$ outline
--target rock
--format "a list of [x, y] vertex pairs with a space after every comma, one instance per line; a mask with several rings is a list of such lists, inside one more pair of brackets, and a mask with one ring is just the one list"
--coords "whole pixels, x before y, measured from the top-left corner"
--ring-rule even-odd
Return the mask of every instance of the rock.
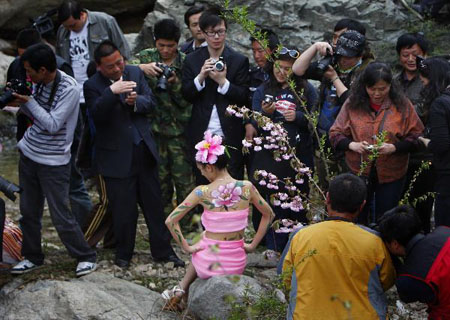
[[[1, 33], [6, 36], [12, 32], [15, 33], [21, 29], [30, 26], [29, 18], [36, 18], [46, 13], [46, 12], [59, 6], [61, 2], [60, 0], [44, 0], [40, 1], [28, 0], [17, 0], [13, 1], [0, 1], [0, 21]], [[151, 11], [156, 1], [157, 0], [86, 0], [82, 2], [84, 7], [92, 11], [103, 11], [112, 15], [136, 14]], [[56, 16], [53, 17], [56, 24]]]
[[6, 82], [6, 74], [9, 66], [14, 59], [14, 57], [7, 55], [2, 52], [0, 52], [0, 87], [1, 87], [5, 86]]
[[259, 253], [249, 253], [247, 257], [247, 262], [246, 267], [270, 268], [274, 268], [277, 267], [278, 261], [278, 259], [274, 260], [270, 260], [265, 258], [266, 257]]
[[261, 285], [254, 279], [243, 275], [237, 276], [219, 276], [210, 278], [206, 280], [198, 279], [192, 284], [189, 290], [188, 307], [189, 311], [195, 316], [201, 319], [227, 319], [231, 308], [231, 301], [239, 303], [244, 295], [255, 298], [257, 293], [261, 293], [262, 289]]
[[[398, 36], [405, 31], [410, 23], [415, 21], [415, 17], [408, 15], [406, 9], [392, 0], [378, 1], [351, 0], [347, 1], [337, 0], [326, 1], [322, 0], [299, 1], [291, 0], [240, 0], [231, 2], [235, 5], [247, 5], [250, 18], [259, 25], [270, 28], [279, 35], [282, 43], [297, 46], [302, 52], [314, 42], [331, 38], [335, 23], [342, 18], [351, 18], [356, 19], [364, 24], [367, 30], [366, 34], [378, 58], [390, 62], [396, 59], [395, 42]], [[138, 38], [138, 47], [141, 49], [152, 46], [151, 28], [156, 21], [163, 17], [172, 17], [178, 21], [183, 30], [187, 30], [184, 26], [183, 15], [187, 9], [180, 0], [158, 0], [155, 6], [156, 12], [149, 13], [145, 20], [144, 27]], [[231, 46], [251, 58], [249, 35], [237, 23], [228, 23], [227, 41]], [[215, 1], [202, 1], [204, 3], [218, 3]], [[188, 33], [184, 32], [183, 36], [188, 37]], [[183, 37], [180, 42], [184, 41]]]
[[64, 320], [69, 319], [96, 319], [101, 320], [112, 319], [173, 319], [172, 315], [161, 312], [162, 300], [159, 294], [146, 288], [99, 272], [95, 272], [84, 277], [68, 281], [42, 280], [28, 284], [21, 289], [15, 288], [11, 290], [11, 283], [8, 288], [0, 290], [0, 318], [5, 320], [28, 319]]

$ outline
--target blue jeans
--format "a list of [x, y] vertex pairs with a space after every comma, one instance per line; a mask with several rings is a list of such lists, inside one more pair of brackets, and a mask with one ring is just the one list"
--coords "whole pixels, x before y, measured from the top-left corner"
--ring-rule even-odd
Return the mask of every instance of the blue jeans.
[[48, 203], [51, 220], [62, 242], [68, 250], [69, 254], [80, 262], [85, 261], [96, 262], [96, 252], [90, 248], [84, 237], [80, 227], [73, 215], [69, 207], [69, 189], [70, 163], [59, 166], [50, 166], [37, 163], [21, 154], [19, 162], [19, 179], [20, 185], [23, 189], [20, 198], [20, 211], [22, 216], [20, 220], [20, 224], [23, 234], [23, 239], [22, 254], [25, 258], [38, 265], [42, 264], [44, 260], [44, 256], [41, 245], [41, 222], [44, 206], [44, 198], [46, 198]]

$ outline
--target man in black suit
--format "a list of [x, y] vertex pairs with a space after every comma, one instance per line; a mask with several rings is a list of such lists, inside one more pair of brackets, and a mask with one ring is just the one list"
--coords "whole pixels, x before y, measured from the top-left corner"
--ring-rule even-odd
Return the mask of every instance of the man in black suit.
[[157, 165], [159, 158], [157, 148], [150, 127], [150, 122], [146, 115], [155, 105], [155, 99], [144, 77], [144, 73], [137, 66], [125, 66], [123, 57], [117, 47], [108, 40], [101, 43], [94, 53], [94, 57], [99, 71], [84, 84], [84, 92], [87, 105], [96, 127], [95, 156], [95, 163], [100, 174], [104, 177], [109, 204], [112, 211], [115, 237], [117, 242], [116, 247], [116, 265], [128, 268], [134, 249], [138, 213], [137, 208], [137, 202], [142, 209], [149, 232], [152, 256], [156, 261], [173, 261], [176, 266], [184, 266], [184, 262], [177, 258], [170, 244], [170, 235], [164, 223], [164, 217], [161, 199], [161, 192], [158, 178]]
[[[242, 139], [253, 130], [252, 124], [248, 124], [244, 127], [242, 119], [226, 115], [226, 109], [230, 104], [244, 105], [248, 102], [249, 68], [249, 59], [225, 45], [227, 22], [220, 16], [220, 12], [216, 9], [208, 9], [202, 13], [199, 21], [200, 27], [205, 36], [208, 46], [198, 49], [187, 56], [184, 64], [182, 78], [182, 88], [184, 97], [193, 104], [192, 114], [188, 129], [192, 153], [196, 142], [202, 140], [205, 131], [209, 129], [212, 133], [225, 137], [225, 143], [235, 148], [227, 148], [231, 155], [229, 169], [232, 176], [237, 179], [243, 179]], [[217, 69], [217, 61], [222, 58], [225, 63], [223, 70]], [[203, 183], [197, 170], [197, 183]]]

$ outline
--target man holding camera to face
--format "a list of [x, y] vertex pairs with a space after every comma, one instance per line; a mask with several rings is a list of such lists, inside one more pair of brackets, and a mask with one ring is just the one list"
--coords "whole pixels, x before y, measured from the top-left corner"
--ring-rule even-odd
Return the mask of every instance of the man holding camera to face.
[[55, 55], [50, 47], [44, 44], [36, 44], [27, 48], [21, 57], [26, 73], [34, 84], [33, 95], [13, 94], [16, 98], [11, 104], [16, 106], [20, 105], [23, 112], [33, 119], [33, 123], [25, 132], [22, 139], [17, 143], [20, 151], [19, 170], [19, 181], [23, 190], [20, 199], [20, 209], [22, 217], [20, 222], [23, 233], [23, 242], [22, 253], [24, 260], [11, 269], [11, 273], [20, 274], [28, 272], [39, 267], [45, 261], [41, 246], [41, 222], [44, 206], [44, 196], [47, 200], [51, 218], [61, 240], [71, 255], [78, 260], [76, 275], [80, 276], [94, 271], [96, 267], [96, 252], [89, 247], [77, 222], [69, 206], [69, 193], [71, 146], [79, 112], [79, 93], [75, 79], [61, 71], [57, 70]]
[[[340, 35], [334, 48], [328, 42], [317, 42], [307, 49], [296, 61], [293, 66], [293, 72], [297, 75], [310, 79], [322, 81], [319, 90], [319, 104], [318, 102], [319, 116], [317, 129], [320, 136], [328, 135], [329, 130], [333, 124], [342, 106], [349, 94], [350, 87], [357, 74], [370, 62], [362, 59], [365, 48], [366, 40], [364, 35], [355, 30], [347, 30]], [[326, 177], [325, 165], [318, 149], [319, 142], [315, 140], [315, 165], [318, 172], [319, 180], [320, 184], [326, 189], [328, 184]], [[328, 164], [331, 171], [339, 173], [345, 171], [345, 163], [342, 156], [334, 152]], [[317, 53], [324, 57], [316, 62], [310, 63]], [[326, 139], [325, 150], [329, 147], [328, 139]]]
[[161, 160], [158, 170], [161, 184], [162, 200], [166, 217], [173, 209], [172, 200], [175, 186], [177, 203], [181, 203], [187, 196], [194, 186], [192, 167], [188, 160], [186, 144], [185, 130], [191, 115], [192, 104], [184, 99], [181, 90], [181, 70], [186, 55], [178, 50], [178, 43], [180, 36], [180, 28], [173, 19], [162, 19], [155, 24], [153, 30], [156, 48], [146, 49], [137, 54], [137, 58], [133, 63], [139, 64], [139, 68], [144, 72], [148, 83], [156, 98], [156, 105], [150, 114], [152, 121], [152, 127]]
[[[243, 179], [243, 170], [242, 140], [245, 134], [242, 120], [235, 117], [226, 116], [226, 108], [230, 105], [234, 104], [242, 106], [248, 103], [249, 67], [248, 58], [236, 52], [225, 44], [227, 28], [226, 22], [218, 9], [210, 9], [203, 12], [199, 21], [201, 30], [205, 35], [208, 46], [200, 48], [187, 56], [183, 69], [182, 89], [185, 98], [193, 103], [192, 115], [188, 128], [192, 155], [194, 148], [194, 144], [202, 139], [205, 131], [209, 130], [214, 134], [225, 137], [227, 145], [234, 147], [227, 150], [231, 153], [229, 168], [230, 174], [236, 179]], [[197, 183], [202, 184], [207, 182], [195, 168]], [[252, 124], [248, 123], [245, 129], [253, 130]]]
[[92, 116], [96, 127], [96, 137], [94, 146], [96, 169], [104, 177], [109, 205], [112, 211], [114, 235], [116, 240], [116, 251], [115, 264], [123, 269], [129, 267], [134, 249], [138, 214], [137, 202], [142, 209], [149, 233], [152, 256], [156, 261], [172, 261], [177, 266], [184, 266], [184, 262], [177, 258], [170, 244], [170, 235], [165, 225], [157, 167], [159, 156], [147, 116], [155, 106], [155, 99], [142, 71], [136, 66], [126, 65], [123, 57], [117, 47], [111, 41], [105, 40], [93, 51], [98, 71], [84, 83], [84, 92], [89, 112]]

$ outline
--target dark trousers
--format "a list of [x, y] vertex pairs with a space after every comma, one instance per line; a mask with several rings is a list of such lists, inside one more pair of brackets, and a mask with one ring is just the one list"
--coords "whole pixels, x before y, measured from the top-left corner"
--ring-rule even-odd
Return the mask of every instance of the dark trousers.
[[436, 194], [435, 207], [435, 227], [441, 226], [441, 225], [445, 226], [450, 227], [450, 195], [444, 195], [438, 194], [437, 196]]
[[94, 177], [99, 197], [99, 201], [95, 206], [86, 219], [83, 228], [85, 237], [91, 247], [95, 247], [103, 238], [103, 248], [110, 248], [115, 247], [115, 241], [113, 231], [113, 221], [111, 209], [109, 208], [107, 195], [105, 181], [101, 174]]
[[371, 223], [376, 223], [381, 216], [387, 211], [397, 206], [401, 198], [405, 177], [388, 183], [379, 183], [376, 181], [369, 182], [366, 204], [358, 217], [358, 223], [367, 225]]
[[5, 219], [6, 215], [5, 208], [5, 204], [4, 200], [0, 198], [0, 262], [2, 261], [3, 253], [3, 235]]
[[41, 221], [43, 213], [44, 203], [44, 198], [46, 198], [48, 203], [51, 220], [62, 242], [65, 246], [72, 257], [76, 258], [79, 262], [83, 261], [96, 262], [96, 253], [88, 245], [78, 224], [69, 207], [69, 189], [70, 163], [62, 166], [50, 166], [37, 163], [21, 154], [19, 164], [19, 179], [20, 185], [23, 189], [20, 198], [20, 207], [21, 215], [20, 224], [23, 234], [23, 238], [22, 255], [35, 264], [39, 265], [43, 264], [44, 256], [41, 245]]
[[152, 155], [145, 144], [142, 141], [138, 146], [134, 146], [133, 152], [132, 169], [129, 177], [125, 178], [118, 178], [104, 177], [106, 185], [107, 195], [112, 212], [113, 218], [113, 228], [116, 241], [116, 259], [120, 259], [128, 261], [132, 258], [135, 242], [138, 213], [137, 202], [142, 209], [149, 233], [151, 254], [155, 258], [164, 258], [174, 253], [170, 243], [170, 234], [165, 224], [165, 219], [161, 199], [161, 194], [157, 166]]
[[[434, 199], [432, 196], [427, 196], [427, 193], [434, 191], [434, 185], [436, 177], [433, 166], [430, 169], [422, 171], [413, 184], [409, 197], [410, 203], [416, 199], [422, 197], [426, 196], [426, 199], [422, 201], [418, 201], [416, 204], [415, 209], [421, 220], [422, 224], [422, 228], [425, 233], [430, 233], [430, 221]], [[407, 171], [403, 195], [405, 191], [406, 192], [410, 185], [413, 177], [416, 172], [420, 167], [420, 163], [414, 163], [410, 162]]]
[[86, 218], [92, 210], [92, 203], [86, 188], [83, 177], [79, 169], [76, 165], [76, 161], [78, 150], [80, 144], [81, 136], [83, 129], [83, 123], [80, 111], [75, 133], [74, 131], [74, 139], [71, 147], [70, 174], [69, 196], [71, 208], [72, 212], [80, 226], [83, 226]]

